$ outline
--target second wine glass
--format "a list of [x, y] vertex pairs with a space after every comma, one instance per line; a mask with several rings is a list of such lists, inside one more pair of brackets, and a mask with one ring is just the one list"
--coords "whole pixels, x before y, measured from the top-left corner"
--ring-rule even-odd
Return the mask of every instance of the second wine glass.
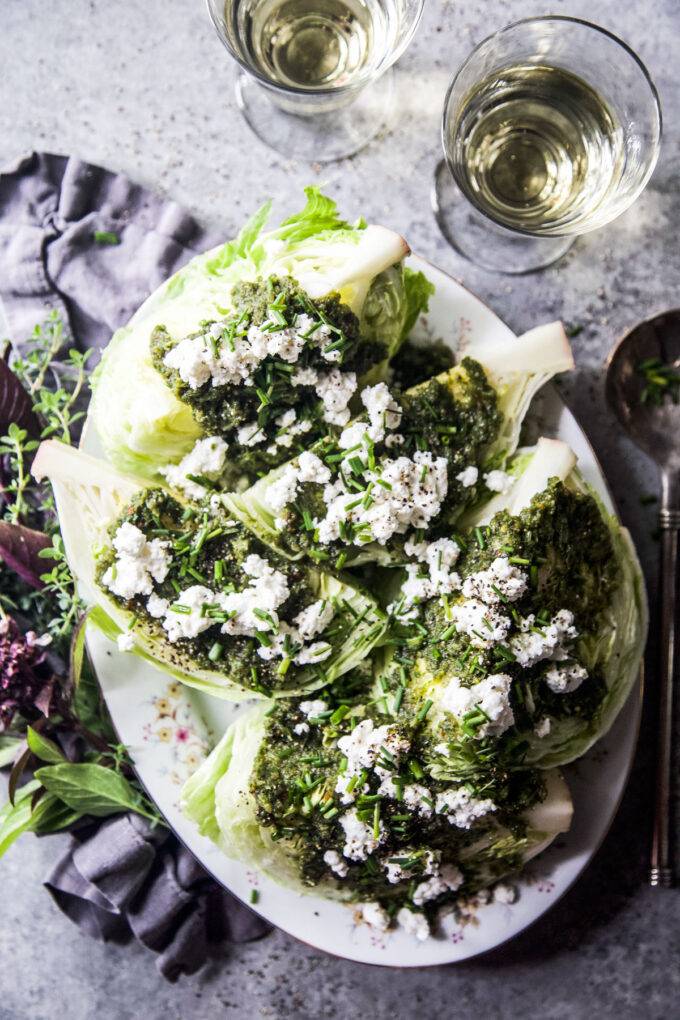
[[446, 161], [439, 166], [432, 200], [440, 227], [451, 244], [471, 261], [498, 272], [523, 273], [548, 265], [567, 251], [575, 237], [608, 223], [631, 204], [648, 181], [658, 157], [662, 117], [657, 94], [645, 66], [627, 45], [604, 29], [579, 19], [551, 16], [521, 20], [485, 40], [469, 56], [449, 87], [441, 126]]
[[322, 162], [347, 156], [359, 150], [382, 129], [393, 105], [394, 85], [389, 69], [408, 46], [420, 20], [425, 0], [207, 0], [209, 12], [220, 39], [244, 70], [237, 82], [237, 99], [244, 116], [257, 135], [269, 146], [291, 157]]

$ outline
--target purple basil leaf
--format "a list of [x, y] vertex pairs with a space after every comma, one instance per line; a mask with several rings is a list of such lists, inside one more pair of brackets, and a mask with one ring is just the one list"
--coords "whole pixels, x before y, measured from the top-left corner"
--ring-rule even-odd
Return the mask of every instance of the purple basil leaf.
[[40, 575], [47, 572], [47, 565], [39, 556], [40, 551], [52, 545], [51, 539], [44, 533], [16, 524], [5, 521], [0, 521], [0, 558], [25, 581], [36, 589], [41, 589], [45, 586], [40, 579]]
[[39, 422], [32, 408], [31, 398], [15, 374], [4, 360], [0, 360], [0, 435], [7, 434], [8, 426], [13, 423], [26, 430], [30, 435], [39, 436], [41, 430]]

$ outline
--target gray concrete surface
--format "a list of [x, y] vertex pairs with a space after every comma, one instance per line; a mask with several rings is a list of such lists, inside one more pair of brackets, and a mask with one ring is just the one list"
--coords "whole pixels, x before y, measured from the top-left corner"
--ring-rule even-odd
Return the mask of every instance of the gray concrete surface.
[[[201, 0], [2, 0], [0, 7], [0, 164], [34, 148], [74, 154], [120, 171], [175, 198], [231, 234], [268, 195], [281, 200], [277, 211], [293, 210], [305, 183], [323, 182], [349, 218], [360, 214], [401, 231], [417, 251], [461, 279], [518, 331], [554, 317], [584, 328], [574, 341], [578, 369], [560, 384], [565, 397], [586, 428], [640, 551], [652, 592], [655, 580], [654, 508], [640, 504], [640, 496], [657, 488], [656, 472], [619, 434], [601, 396], [605, 356], [623, 331], [639, 319], [677, 304], [680, 267], [679, 226], [680, 8], [676, 1], [554, 0], [550, 12], [586, 17], [619, 33], [641, 54], [657, 83], [664, 111], [665, 133], [661, 157], [649, 188], [632, 208], [608, 228], [579, 240], [562, 262], [543, 273], [512, 279], [479, 271], [458, 257], [441, 238], [430, 211], [429, 190], [439, 151], [439, 118], [447, 82], [469, 49], [492, 29], [546, 9], [529, 0], [428, 0], [420, 31], [399, 67], [402, 110], [393, 128], [352, 159], [321, 167], [282, 159], [254, 138], [237, 111], [232, 90], [237, 71], [213, 35]], [[562, 901], [530, 930], [482, 959], [436, 970], [389, 972], [328, 958], [278, 932], [253, 945], [223, 949], [200, 974], [171, 987], [156, 974], [152, 955], [138, 948], [101, 946], [80, 935], [52, 904], [39, 881], [58, 851], [59, 839], [21, 839], [0, 863], [0, 1020], [161, 1020], [203, 1020], [224, 1016], [240, 1020], [263, 1016], [294, 1020], [433, 1017], [534, 1018], [538, 1020], [666, 1020], [680, 1013], [680, 893], [645, 888], [651, 793], [652, 698], [648, 699], [633, 776], [612, 830], [588, 871]]]

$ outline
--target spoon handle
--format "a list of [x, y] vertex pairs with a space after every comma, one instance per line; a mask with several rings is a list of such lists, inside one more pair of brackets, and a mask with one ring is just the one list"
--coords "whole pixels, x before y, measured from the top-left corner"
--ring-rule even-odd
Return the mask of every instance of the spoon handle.
[[660, 676], [657, 763], [654, 820], [649, 879], [650, 885], [668, 887], [673, 884], [673, 871], [670, 853], [669, 826], [672, 728], [672, 699], [676, 652], [678, 536], [680, 527], [680, 510], [664, 508], [659, 513], [659, 523], [661, 531], [660, 592], [661, 614], [660, 645]]

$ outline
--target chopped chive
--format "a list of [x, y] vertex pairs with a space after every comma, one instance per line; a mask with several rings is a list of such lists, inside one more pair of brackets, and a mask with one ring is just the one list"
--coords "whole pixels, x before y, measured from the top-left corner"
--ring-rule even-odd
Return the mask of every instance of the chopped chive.
[[219, 642], [215, 642], [211, 647], [208, 653], [209, 660], [213, 662], [217, 662], [221, 658], [223, 650], [223, 646]]
[[432, 699], [428, 699], [420, 710], [416, 717], [416, 722], [422, 722], [427, 715], [433, 703]]
[[120, 237], [116, 233], [109, 231], [93, 231], [93, 238], [96, 243], [111, 245], [116, 245], [120, 244]]
[[253, 905], [257, 904], [259, 899], [259, 894], [257, 889], [253, 888], [250, 894], [250, 898], [249, 902]]

